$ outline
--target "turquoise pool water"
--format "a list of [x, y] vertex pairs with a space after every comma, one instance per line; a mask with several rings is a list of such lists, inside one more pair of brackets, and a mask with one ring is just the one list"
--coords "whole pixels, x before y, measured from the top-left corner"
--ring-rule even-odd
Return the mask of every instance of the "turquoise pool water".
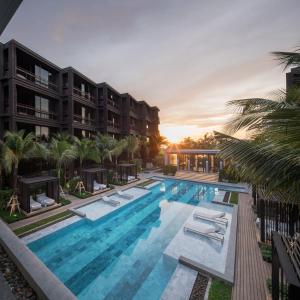
[[167, 179], [161, 184], [151, 188], [151, 193], [95, 221], [83, 219], [27, 245], [40, 259], [79, 299], [89, 300], [98, 299], [159, 299], [163, 292], [177, 265], [177, 261], [163, 254], [165, 249], [181, 227], [199, 201], [210, 201], [215, 197], [216, 187], [183, 181]]

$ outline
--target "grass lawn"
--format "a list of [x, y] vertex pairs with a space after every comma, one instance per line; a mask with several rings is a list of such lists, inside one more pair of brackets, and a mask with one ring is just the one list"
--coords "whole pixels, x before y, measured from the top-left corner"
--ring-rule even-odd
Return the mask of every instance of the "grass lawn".
[[238, 199], [239, 197], [237, 192], [231, 192], [230, 201], [231, 204], [238, 204]]
[[0, 210], [0, 218], [1, 218], [7, 223], [12, 223], [14, 222], [25, 218], [25, 215], [21, 213], [17, 212], [13, 213], [10, 217], [10, 210]]
[[81, 199], [85, 199], [92, 196], [92, 194], [88, 192], [80, 192], [82, 193], [76, 192], [70, 192], [70, 194], [76, 197]]
[[59, 198], [59, 204], [60, 202], [62, 206], [63, 206], [67, 205], [71, 203], [71, 201], [66, 199], [62, 197]]
[[52, 224], [59, 220], [60, 221], [67, 218], [72, 216], [73, 215], [71, 212], [67, 211], [60, 213], [44, 219], [31, 224], [26, 225], [15, 230], [14, 231], [16, 235], [20, 235], [25, 233], [34, 231], [34, 229], [38, 228], [41, 226], [49, 224]]
[[215, 279], [213, 279], [212, 282], [209, 292], [208, 300], [229, 300], [231, 299], [232, 287], [229, 285], [219, 280]]
[[144, 187], [152, 183], [156, 182], [157, 181], [153, 179], [150, 179], [146, 180], [146, 181], [139, 184], [138, 185], [138, 186], [143, 187]]

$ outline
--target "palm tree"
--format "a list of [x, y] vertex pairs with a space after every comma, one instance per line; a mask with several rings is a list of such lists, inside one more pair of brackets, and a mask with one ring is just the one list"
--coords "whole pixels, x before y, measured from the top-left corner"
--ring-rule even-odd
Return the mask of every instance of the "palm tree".
[[35, 141], [35, 137], [33, 133], [25, 134], [25, 130], [19, 130], [21, 131], [13, 132], [7, 131], [4, 136], [4, 140], [5, 144], [3, 149], [5, 153], [6, 166], [8, 170], [12, 170], [12, 174], [13, 182], [12, 181], [13, 194], [16, 195], [17, 193], [17, 185], [19, 164], [22, 160], [27, 159], [34, 157], [40, 157], [46, 155], [46, 151], [44, 147], [40, 144]]
[[[225, 134], [220, 133], [216, 133], [216, 137], [221, 141], [220, 147], [221, 151], [221, 156], [225, 159], [232, 159], [238, 168], [241, 176], [244, 180], [258, 185], [262, 185], [269, 196], [274, 195], [278, 198], [283, 201], [299, 202], [300, 182], [300, 94], [299, 89], [293, 88], [287, 91], [289, 92], [280, 91], [275, 94], [275, 100], [258, 98], [237, 100], [229, 101], [229, 105], [235, 107], [237, 113], [236, 117], [231, 120], [227, 127], [228, 133], [233, 134], [241, 130], [247, 130], [251, 135], [250, 140], [241, 140]], [[276, 58], [287, 67], [293, 65], [300, 66], [300, 55], [299, 50], [295, 53], [283, 52], [275, 52]]]
[[88, 139], [84, 138], [80, 140], [79, 138], [75, 137], [74, 138], [74, 143], [77, 157], [79, 160], [79, 174], [81, 174], [82, 168], [86, 160], [90, 160], [98, 162], [99, 160], [98, 150], [96, 147], [95, 141]]
[[115, 140], [114, 146], [112, 150], [111, 149], [111, 154], [115, 159], [115, 164], [117, 167], [118, 163], [118, 159], [122, 153], [123, 153], [125, 149], [127, 144], [125, 139], [121, 139], [119, 140]]
[[62, 139], [58, 140], [58, 139], [53, 137], [50, 142], [48, 147], [48, 154], [50, 159], [54, 161], [57, 174], [60, 183], [61, 185], [61, 178], [63, 167], [65, 166], [71, 161], [75, 159], [77, 154], [75, 146], [71, 144], [70, 143], [67, 139]]
[[11, 171], [11, 161], [9, 157], [8, 156], [9, 152], [7, 151], [7, 147], [5, 143], [2, 141], [0, 141], [0, 189], [2, 188], [3, 182], [3, 172], [5, 171], [8, 173], [12, 172]]
[[98, 133], [95, 137], [95, 143], [97, 150], [98, 148], [98, 153], [99, 159], [101, 166], [103, 166], [105, 159], [112, 160], [112, 157], [111, 152], [114, 146], [114, 140], [111, 136]]
[[131, 158], [131, 162], [132, 161], [134, 160], [134, 156], [137, 151], [138, 151], [139, 147], [139, 141], [137, 137], [135, 136], [130, 136], [132, 135], [125, 137], [126, 143], [126, 148], [128, 155], [128, 159]]

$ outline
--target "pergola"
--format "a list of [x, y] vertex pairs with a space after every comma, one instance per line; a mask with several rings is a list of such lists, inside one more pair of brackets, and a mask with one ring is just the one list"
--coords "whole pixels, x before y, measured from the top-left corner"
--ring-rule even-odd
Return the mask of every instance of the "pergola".
[[35, 188], [37, 188], [43, 185], [46, 185], [46, 196], [50, 198], [55, 200], [56, 203], [59, 203], [59, 181], [58, 177], [46, 176], [36, 176], [38, 177], [26, 178], [22, 178], [19, 182], [19, 199], [21, 208], [26, 212], [29, 213], [31, 212], [30, 203], [30, 191]]
[[118, 164], [117, 167], [118, 180], [127, 182], [130, 181], [130, 177], [132, 177], [132, 181], [133, 179], [137, 179], [137, 168], [135, 164], [126, 163], [128, 164], [123, 163], [125, 164]]
[[99, 167], [95, 167], [97, 168], [91, 168], [82, 170], [81, 174], [82, 174], [83, 181], [85, 189], [89, 192], [92, 193], [94, 192], [94, 180], [95, 180], [99, 183], [103, 184], [107, 184], [107, 170]]
[[195, 170], [193, 171], [211, 172], [211, 171], [215, 172], [221, 170], [224, 166], [224, 161], [218, 158], [218, 155], [221, 151], [217, 149], [186, 149], [172, 148], [168, 148], [165, 152], [165, 165], [171, 164], [176, 165], [178, 170], [183, 169], [188, 171]]

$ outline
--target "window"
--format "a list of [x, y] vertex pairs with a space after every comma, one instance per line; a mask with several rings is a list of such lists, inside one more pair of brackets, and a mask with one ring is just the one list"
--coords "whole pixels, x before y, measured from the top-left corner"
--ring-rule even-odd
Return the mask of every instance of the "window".
[[39, 66], [35, 65], [35, 73], [36, 77], [35, 79], [35, 83], [45, 87], [48, 87], [49, 82], [49, 78], [51, 75], [48, 71], [44, 69]]
[[35, 126], [35, 129], [36, 137], [43, 139], [47, 139], [49, 136], [49, 129], [48, 127], [40, 126]]
[[49, 99], [44, 98], [39, 96], [35, 96], [35, 107], [36, 111], [35, 114], [36, 117], [45, 119], [49, 119]]

